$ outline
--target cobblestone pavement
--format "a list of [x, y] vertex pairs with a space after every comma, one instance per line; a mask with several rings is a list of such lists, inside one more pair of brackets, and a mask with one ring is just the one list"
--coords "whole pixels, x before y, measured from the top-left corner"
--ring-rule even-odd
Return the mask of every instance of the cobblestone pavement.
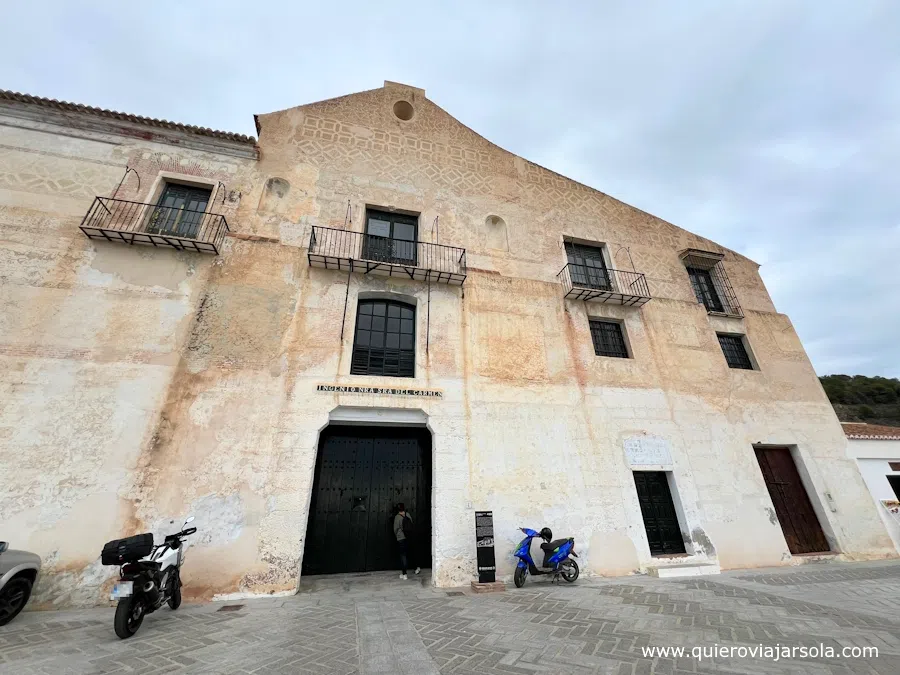
[[[580, 579], [574, 586], [530, 579], [524, 589], [489, 595], [473, 595], [464, 590], [432, 589], [427, 575], [403, 582], [388, 573], [308, 579], [297, 596], [184, 606], [175, 612], [164, 609], [147, 617], [137, 636], [121, 642], [112, 632], [112, 608], [51, 612], [27, 612], [0, 631], [0, 673], [287, 673], [344, 674], [397, 673], [405, 675], [455, 674], [530, 675], [537, 673], [672, 675], [715, 673], [788, 673], [792, 675], [862, 674], [897, 675], [900, 668], [900, 562], [808, 564], [798, 568], [735, 572], [709, 577], [659, 580], [654, 578]], [[690, 648], [759, 646], [879, 648], [879, 657], [782, 659], [724, 657], [691, 658]], [[684, 657], [644, 656], [645, 647], [687, 647]]]

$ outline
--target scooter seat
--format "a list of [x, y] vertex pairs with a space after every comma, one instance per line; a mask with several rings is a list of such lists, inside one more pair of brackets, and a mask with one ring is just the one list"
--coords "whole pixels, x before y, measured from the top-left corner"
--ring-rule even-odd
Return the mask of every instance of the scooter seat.
[[568, 542], [568, 539], [561, 539], [548, 542], [550, 543], [545, 542], [540, 545], [541, 550], [548, 552], [552, 552], [557, 548]]
[[549, 561], [552, 556], [553, 556], [555, 549], [565, 544], [570, 540], [567, 539], [561, 539], [541, 544], [541, 549], [544, 553], [543, 567], [548, 568], [552, 567]]

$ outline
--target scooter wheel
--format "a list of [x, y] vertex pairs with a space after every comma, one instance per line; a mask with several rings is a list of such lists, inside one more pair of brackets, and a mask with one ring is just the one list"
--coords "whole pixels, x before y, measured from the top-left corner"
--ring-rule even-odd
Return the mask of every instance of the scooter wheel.
[[131, 596], [120, 601], [117, 606], [115, 615], [114, 624], [115, 633], [119, 638], [124, 639], [128, 638], [135, 634], [139, 628], [145, 616], [145, 605], [142, 599]]
[[580, 571], [577, 563], [573, 560], [569, 559], [560, 564], [559, 570], [561, 575], [566, 582], [572, 583], [578, 578]]
[[514, 583], [517, 588], [521, 588], [524, 586], [526, 578], [526, 569], [523, 567], [517, 567], [514, 574]]

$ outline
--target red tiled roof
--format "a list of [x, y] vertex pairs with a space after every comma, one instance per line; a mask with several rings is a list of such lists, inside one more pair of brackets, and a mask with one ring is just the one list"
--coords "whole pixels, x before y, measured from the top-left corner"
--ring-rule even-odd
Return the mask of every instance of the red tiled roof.
[[34, 96], [6, 90], [0, 90], [0, 102], [7, 101], [37, 105], [66, 112], [76, 112], [90, 114], [102, 117], [145, 125], [163, 129], [174, 130], [241, 143], [255, 145], [255, 138], [251, 136], [162, 120], [108, 110], [90, 106]]
[[900, 440], [900, 427], [895, 427], [883, 425], [874, 425], [862, 423], [841, 423], [847, 437], [853, 439]]

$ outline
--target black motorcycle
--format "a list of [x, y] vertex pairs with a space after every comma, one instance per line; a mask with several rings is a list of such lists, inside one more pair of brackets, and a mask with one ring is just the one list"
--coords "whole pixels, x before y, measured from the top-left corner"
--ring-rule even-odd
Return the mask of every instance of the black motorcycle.
[[119, 638], [124, 639], [133, 636], [137, 632], [145, 616], [167, 603], [173, 611], [181, 605], [181, 589], [180, 568], [184, 561], [185, 537], [196, 532], [196, 528], [184, 528], [195, 519], [191, 516], [187, 519], [180, 532], [166, 536], [162, 544], [154, 546], [152, 533], [148, 533], [109, 542], [104, 546], [101, 557], [102, 565], [120, 565], [120, 578], [113, 588], [110, 598], [118, 601], [114, 622], [115, 632]]

